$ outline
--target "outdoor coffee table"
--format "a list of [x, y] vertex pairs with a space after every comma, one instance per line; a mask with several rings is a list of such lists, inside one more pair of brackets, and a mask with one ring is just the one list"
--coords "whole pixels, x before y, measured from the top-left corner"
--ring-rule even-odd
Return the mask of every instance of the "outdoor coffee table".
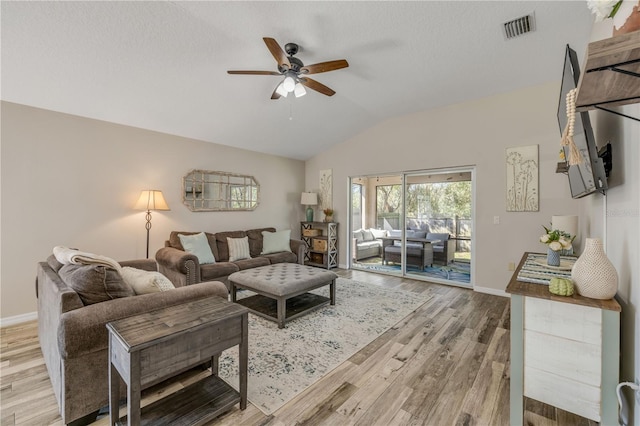
[[[302, 315], [306, 314], [327, 304], [335, 305], [335, 282], [337, 275], [329, 270], [291, 263], [279, 263], [236, 272], [230, 275], [228, 280], [230, 285], [231, 301], [238, 303], [246, 307], [252, 312], [269, 320], [277, 322], [279, 328], [284, 328], [285, 323]], [[309, 291], [326, 285], [330, 286], [330, 298], [310, 293]], [[237, 301], [236, 293], [238, 288], [250, 290], [258, 294]]]

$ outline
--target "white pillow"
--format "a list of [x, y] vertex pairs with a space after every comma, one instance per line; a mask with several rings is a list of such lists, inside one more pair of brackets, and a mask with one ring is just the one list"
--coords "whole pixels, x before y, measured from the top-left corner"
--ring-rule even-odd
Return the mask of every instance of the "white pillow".
[[166, 291], [175, 288], [170, 280], [159, 272], [142, 270], [130, 267], [123, 267], [121, 271], [121, 275], [124, 281], [133, 288], [134, 292], [138, 295]]
[[371, 228], [370, 231], [376, 239], [378, 238], [382, 238], [387, 236], [387, 231], [385, 230], [381, 230], [373, 228]]
[[372, 241], [375, 239], [373, 233], [369, 230], [363, 230], [362, 233], [364, 242], [365, 241]]
[[229, 250], [229, 262], [245, 259], [251, 259], [248, 241], [248, 237], [238, 238], [233, 238], [227, 237], [227, 241]]
[[204, 232], [192, 235], [187, 235], [179, 234], [178, 236], [185, 251], [189, 253], [193, 254], [197, 257], [200, 264], [212, 264], [216, 262], [210, 247], [206, 236]]
[[266, 231], [262, 231], [263, 239], [263, 248], [261, 254], [267, 254], [287, 251], [291, 253], [290, 242], [290, 238], [291, 230], [284, 230], [282, 231], [272, 232]]

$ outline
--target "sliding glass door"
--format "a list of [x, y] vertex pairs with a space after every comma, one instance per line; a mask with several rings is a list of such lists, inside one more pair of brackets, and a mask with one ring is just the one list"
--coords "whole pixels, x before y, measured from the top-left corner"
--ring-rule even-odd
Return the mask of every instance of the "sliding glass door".
[[360, 176], [351, 179], [351, 264], [353, 268], [437, 282], [453, 283], [465, 286], [471, 286], [473, 222], [473, 168], [429, 170], [382, 176]]
[[404, 174], [405, 247], [403, 260], [406, 264], [406, 275], [412, 278], [422, 278], [455, 282], [462, 285], [470, 285], [471, 273], [472, 199], [472, 170], [462, 170], [455, 172], [449, 170], [411, 173]]

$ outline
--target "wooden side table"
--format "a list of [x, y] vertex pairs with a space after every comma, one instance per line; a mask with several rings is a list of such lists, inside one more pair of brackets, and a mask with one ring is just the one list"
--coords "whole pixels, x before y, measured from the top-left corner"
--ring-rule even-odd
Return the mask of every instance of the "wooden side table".
[[[127, 420], [128, 425], [163, 424], [200, 424], [218, 416], [239, 402], [242, 410], [246, 409], [247, 399], [248, 324], [248, 309], [214, 296], [107, 323], [109, 342], [110, 421], [113, 426], [119, 423], [119, 377], [127, 384]], [[210, 359], [212, 360], [212, 375], [147, 406], [140, 410], [140, 394], [141, 390], [193, 367]], [[239, 393], [217, 376], [219, 354], [224, 350], [239, 344]]]

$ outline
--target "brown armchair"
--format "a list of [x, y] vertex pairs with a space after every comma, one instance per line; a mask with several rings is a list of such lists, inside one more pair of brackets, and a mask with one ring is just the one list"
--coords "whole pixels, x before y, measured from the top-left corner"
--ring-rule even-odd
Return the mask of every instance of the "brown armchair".
[[[120, 298], [84, 306], [80, 296], [57, 274], [61, 266], [51, 255], [47, 262], [38, 263], [37, 270], [36, 289], [38, 312], [38, 331], [41, 348], [63, 422], [67, 424], [82, 425], [95, 420], [98, 410], [108, 404], [108, 335], [106, 324], [112, 321], [157, 309], [184, 303], [202, 298], [216, 296], [227, 297], [227, 290], [223, 283], [211, 282], [182, 287], [162, 292]], [[152, 260], [121, 262], [121, 266], [128, 266], [148, 270], [156, 270], [156, 263]], [[121, 392], [127, 392], [123, 385]]]

